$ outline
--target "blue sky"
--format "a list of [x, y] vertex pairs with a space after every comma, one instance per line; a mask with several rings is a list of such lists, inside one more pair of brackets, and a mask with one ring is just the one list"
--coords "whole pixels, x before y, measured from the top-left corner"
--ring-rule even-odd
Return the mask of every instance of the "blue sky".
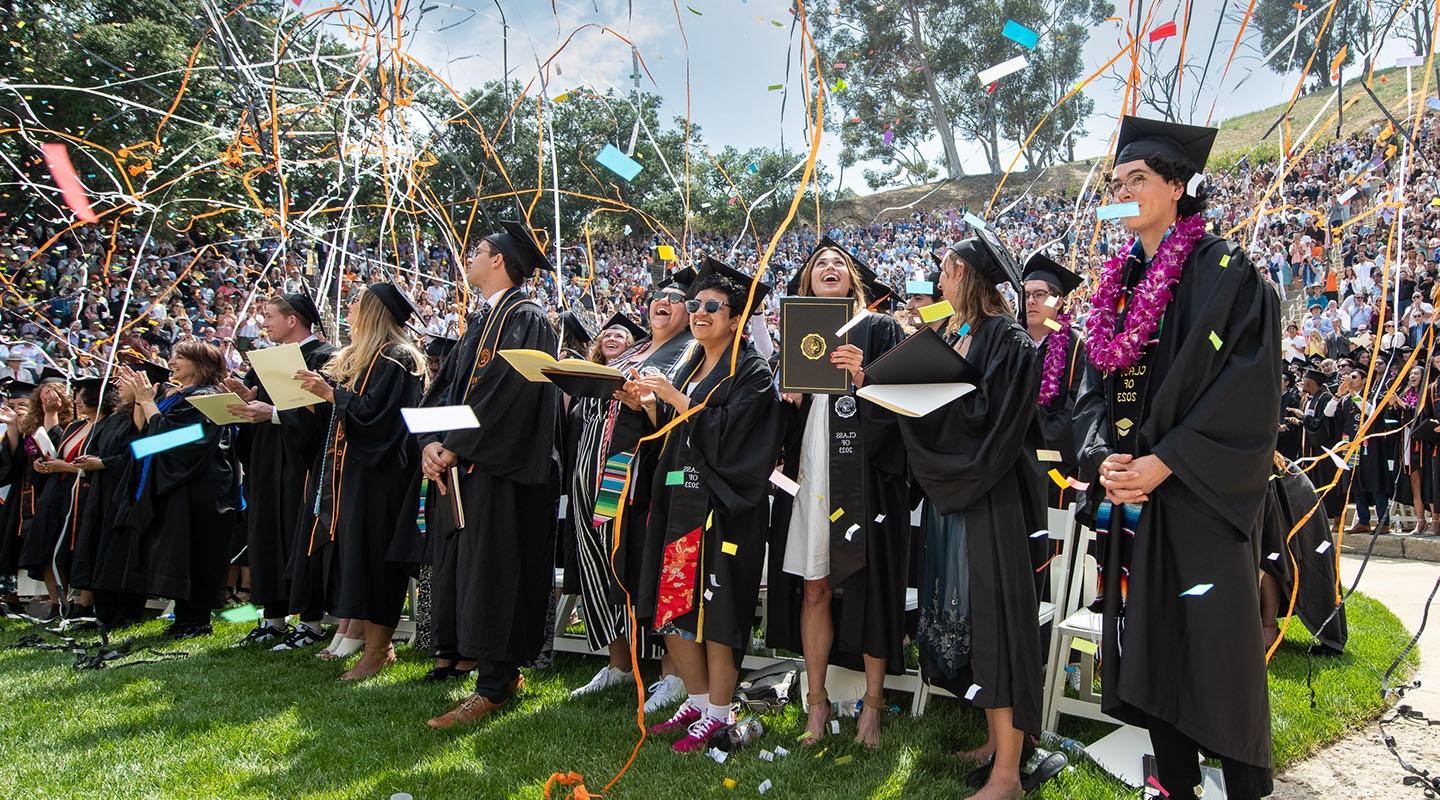
[[[799, 91], [798, 38], [792, 51], [788, 101], [782, 118], [782, 92], [766, 88], [786, 80], [787, 50], [791, 44], [789, 0], [689, 0], [675, 5], [655, 0], [555, 0], [553, 14], [549, 0], [500, 0], [509, 24], [508, 51], [511, 76], [525, 84], [537, 74], [536, 64], [551, 55], [572, 32], [588, 23], [609, 26], [634, 41], [655, 80], [643, 78], [641, 88], [661, 95], [671, 115], [686, 114], [686, 77], [688, 65], [691, 116], [713, 148], [785, 145], [797, 150], [804, 145], [803, 104]], [[502, 29], [494, 1], [483, 0], [423, 0], [434, 8], [408, 37], [407, 50], [458, 86], [466, 89], [502, 74]], [[1280, 75], [1260, 66], [1259, 37], [1250, 30], [1223, 86], [1218, 79], [1238, 23], [1222, 22], [1215, 63], [1204, 86], [1186, 85], [1186, 95], [1199, 91], [1200, 123], [1216, 97], [1215, 120], [1277, 103], [1290, 95], [1299, 74]], [[551, 75], [550, 97], [582, 83], [599, 89], [631, 87], [630, 47], [616, 37], [592, 28], [577, 33], [555, 61], [561, 75]], [[1119, 84], [1102, 78], [1086, 89], [1097, 111], [1088, 124], [1089, 135], [1077, 143], [1077, 156], [1101, 154], [1114, 126], [1120, 100]], [[1207, 50], [1222, 7], [1218, 0], [1195, 0], [1188, 51]], [[1121, 30], [1113, 21], [1095, 29], [1086, 48], [1088, 72], [1108, 60], [1120, 47]], [[959, 146], [968, 172], [984, 172], [984, 160], [979, 145], [961, 140]], [[836, 172], [839, 136], [827, 131], [819, 156]], [[1184, 0], [1163, 0], [1154, 17], [1156, 24], [1182, 14]], [[1384, 44], [1377, 63], [1386, 68], [1409, 49], [1397, 42]], [[845, 173], [845, 185], [866, 193], [859, 167]], [[1179, 41], [1178, 36], [1154, 45], [1173, 58]], [[323, 6], [329, 0], [303, 0], [304, 11]], [[1008, 165], [1012, 151], [1001, 158]]]

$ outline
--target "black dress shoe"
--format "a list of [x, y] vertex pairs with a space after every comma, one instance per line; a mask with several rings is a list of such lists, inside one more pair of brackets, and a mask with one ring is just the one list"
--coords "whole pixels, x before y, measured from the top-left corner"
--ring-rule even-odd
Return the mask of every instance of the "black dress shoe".
[[473, 668], [465, 670], [460, 669], [454, 665], [440, 667], [433, 667], [422, 679], [427, 682], [438, 682], [450, 680], [465, 676], [473, 672]]

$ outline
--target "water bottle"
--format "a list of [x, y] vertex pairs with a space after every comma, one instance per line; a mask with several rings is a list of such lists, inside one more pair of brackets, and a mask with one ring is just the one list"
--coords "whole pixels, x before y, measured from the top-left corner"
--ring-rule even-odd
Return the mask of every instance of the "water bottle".
[[1040, 746], [1053, 751], [1058, 750], [1064, 751], [1072, 759], [1086, 754], [1085, 746], [1076, 740], [1061, 736], [1052, 730], [1044, 730], [1039, 739]]
[[844, 701], [832, 701], [832, 718], [837, 719], [849, 719], [859, 717], [861, 702], [858, 698]]
[[732, 752], [760, 739], [764, 733], [763, 725], [758, 718], [749, 717], [718, 731], [711, 738], [709, 745], [723, 752]]

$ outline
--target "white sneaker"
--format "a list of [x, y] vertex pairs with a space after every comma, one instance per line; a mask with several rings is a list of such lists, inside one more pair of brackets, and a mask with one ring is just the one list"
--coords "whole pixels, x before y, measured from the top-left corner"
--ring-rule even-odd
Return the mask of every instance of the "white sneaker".
[[678, 675], [671, 674], [663, 677], [648, 687], [649, 696], [644, 704], [644, 711], [647, 715], [655, 713], [687, 697], [683, 682]]
[[608, 665], [603, 668], [585, 685], [572, 691], [570, 695], [572, 698], [597, 692], [632, 680], [632, 673], [621, 670]]

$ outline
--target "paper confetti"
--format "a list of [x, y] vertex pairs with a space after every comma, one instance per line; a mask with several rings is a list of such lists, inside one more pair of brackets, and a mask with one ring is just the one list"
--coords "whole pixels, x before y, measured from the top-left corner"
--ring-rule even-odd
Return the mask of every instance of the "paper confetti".
[[798, 483], [786, 476], [777, 469], [772, 472], [769, 479], [771, 483], [781, 490], [794, 497], [798, 493], [799, 487]]
[[857, 524], [853, 524], [846, 530], [845, 537], [846, 541], [852, 541], [855, 533], [859, 531], [860, 527], [858, 523]]
[[1347, 190], [1336, 198], [1337, 202], [1343, 204], [1349, 202], [1359, 191], [1358, 186], [1352, 186]]
[[1053, 308], [1057, 306], [1060, 298], [1056, 295], [1052, 295], [1047, 298], [1044, 304], [1047, 308]]
[[831, 514], [829, 518], [831, 522], [835, 522], [843, 516], [844, 512], [843, 506], [834, 510]]
[[963, 215], [963, 220], [972, 227], [979, 229], [987, 229], [987, 223], [980, 217], [971, 212], [967, 211]]
[[1186, 194], [1190, 196], [1195, 196], [1200, 184], [1204, 182], [1207, 176], [1203, 173], [1196, 173], [1187, 183]]
[[1002, 31], [1003, 36], [1032, 51], [1038, 43], [1039, 34], [1012, 19], [1008, 18]]
[[836, 758], [834, 762], [835, 766], [841, 766], [853, 763], [854, 759], [853, 755], [847, 755], [849, 754]]
[[723, 554], [730, 555], [736, 555], [738, 551], [738, 545], [733, 542], [723, 542], [721, 549]]
[[983, 688], [977, 684], [971, 684], [964, 696], [964, 699], [968, 701], [973, 701], [978, 694]]
[[1043, 324], [1052, 331], [1058, 331], [1062, 329], [1062, 327], [1055, 319], [1045, 318]]
[[1275, 552], [1268, 554], [1267, 559], [1273, 561], [1278, 561], [1281, 553]]
[[1155, 776], [1152, 775], [1147, 777], [1147, 783], [1156, 790], [1164, 797], [1168, 798], [1170, 795], [1169, 793], [1158, 780]]
[[675, 250], [672, 245], [667, 245], [663, 244], [657, 246], [657, 257], [663, 261], [677, 261]]
[[1406, 68], [1422, 66], [1425, 60], [1423, 56], [1416, 55], [1399, 57], [1395, 61], [1396, 68]]
[[892, 145], [894, 138], [894, 133], [893, 129], [887, 128], [882, 135], [882, 143], [887, 146]]
[[1218, 351], [1223, 346], [1223, 342], [1213, 330], [1208, 333], [1209, 334], [1208, 338], [1213, 347]]
[[711, 589], [706, 589], [703, 594], [705, 601], [713, 601], [713, 593]]
[[1059, 462], [1063, 460], [1061, 455], [1058, 451], [1045, 449], [1039, 449], [1035, 451], [1037, 459], [1041, 461], [1052, 462]]
[[1061, 489], [1067, 488], [1068, 484], [1065, 479], [1057, 469], [1051, 468], [1047, 474]]
[[764, 794], [770, 790], [773, 786], [772, 781], [767, 778], [759, 784], [756, 791], [760, 794]]
[[1204, 595], [1213, 588], [1213, 584], [1203, 583], [1191, 587], [1180, 594], [1181, 597], [1191, 596], [1196, 597]]
[[608, 169], [627, 182], [632, 180], [642, 171], [642, 165], [634, 159], [628, 156], [613, 145], [607, 143], [596, 157], [596, 162]]
[[1046, 538], [1050, 537], [1051, 533], [1050, 531], [1045, 529], [1041, 529], [1031, 534], [1029, 538], [1034, 539]]
[[941, 302], [921, 307], [917, 310], [922, 321], [926, 323], [932, 323], [949, 317], [954, 315], [954, 309], [948, 301], [941, 301]]
[[56, 186], [60, 189], [63, 201], [78, 218], [86, 222], [95, 223], [99, 219], [92, 209], [87, 195], [75, 171], [68, 155], [68, 151], [63, 143], [53, 142], [42, 145], [42, 153]]
[[723, 764], [729, 758], [729, 753], [716, 748], [712, 748], [708, 751], [707, 755], [717, 763]]
[[264, 617], [263, 611], [252, 604], [247, 603], [243, 605], [221, 611], [219, 615], [223, 621], [233, 623], [253, 622]]
[[1093, 656], [1097, 654], [1098, 650], [1096, 643], [1086, 639], [1077, 638], [1072, 640], [1071, 646], [1076, 650], [1089, 655]]
[[204, 435], [201, 424], [197, 423], [132, 441], [131, 447], [133, 458], [141, 459], [200, 440]]
[[757, 755], [762, 761], [773, 762], [775, 757], [773, 753], [768, 750], [761, 749]]
[[1070, 487], [1078, 491], [1086, 491], [1090, 488], [1090, 483], [1077, 480], [1072, 477], [1067, 477], [1066, 480]]
[[1331, 547], [1331, 542], [1327, 540], [1320, 543], [1320, 545], [1316, 547], [1317, 554], [1323, 554], [1327, 552]]
[[840, 725], [838, 720], [833, 720], [833, 718], [830, 722], [830, 729], [832, 734], [837, 735], [840, 733]]
[[777, 746], [774, 751], [776, 756], [785, 757], [789, 755], [789, 751], [782, 747]]
[[1227, 268], [1230, 260], [1230, 254], [1224, 254], [1219, 261], [1219, 265], [1223, 268]]
[[784, 87], [784, 83], [780, 84], [774, 84], [768, 85], [767, 90], [772, 91], [782, 90]]
[[706, 521], [704, 527], [708, 531], [713, 525], [713, 510], [708, 512]]
[[733, 778], [724, 778], [723, 783], [724, 787], [731, 790], [737, 788], [738, 784], [737, 779]]
[[920, 295], [933, 296], [935, 293], [933, 282], [925, 280], [907, 280], [905, 286], [906, 293], [910, 295]]
[[1169, 21], [1157, 27], [1150, 32], [1149, 37], [1149, 42], [1154, 42], [1177, 35], [1177, 24], [1173, 21]]
[[665, 485], [672, 486], [683, 485], [684, 481], [684, 470], [673, 470], [666, 473]]
[[1138, 202], [1130, 202], [1109, 204], [1098, 207], [1096, 213], [1098, 220], [1111, 220], [1137, 216], [1140, 212]]
[[982, 86], [986, 86], [1008, 76], [1024, 69], [1028, 66], [1028, 60], [1023, 56], [1017, 56], [1013, 58], [978, 73], [979, 82]]
[[886, 517], [886, 514], [880, 514], [875, 517], [874, 523], [878, 524], [883, 523]]
[[871, 314], [868, 310], [862, 309], [835, 332], [835, 336], [843, 336], [852, 328]]

